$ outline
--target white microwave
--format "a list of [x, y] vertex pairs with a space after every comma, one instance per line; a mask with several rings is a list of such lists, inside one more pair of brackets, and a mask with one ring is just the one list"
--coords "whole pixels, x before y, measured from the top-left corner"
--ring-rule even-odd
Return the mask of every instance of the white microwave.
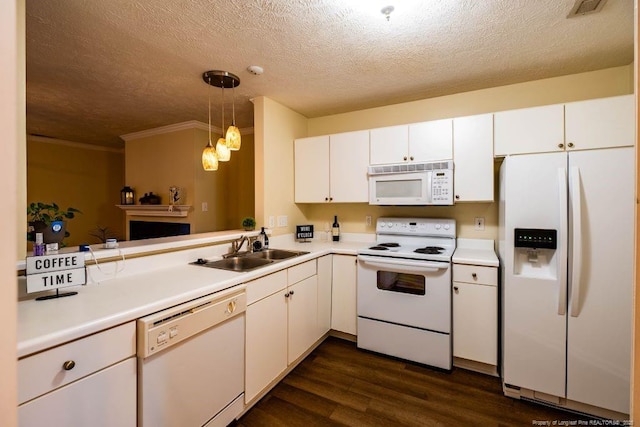
[[453, 205], [453, 161], [448, 161], [421, 163], [407, 163], [370, 166], [368, 170], [369, 182], [369, 204], [374, 205]]

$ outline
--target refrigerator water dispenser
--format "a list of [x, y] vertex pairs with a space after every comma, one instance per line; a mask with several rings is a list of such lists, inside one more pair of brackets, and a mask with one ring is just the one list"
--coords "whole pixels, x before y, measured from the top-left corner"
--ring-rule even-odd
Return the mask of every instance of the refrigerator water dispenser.
[[557, 230], [550, 229], [514, 228], [514, 274], [530, 277], [552, 279], [557, 277], [556, 264], [554, 260], [557, 247]]

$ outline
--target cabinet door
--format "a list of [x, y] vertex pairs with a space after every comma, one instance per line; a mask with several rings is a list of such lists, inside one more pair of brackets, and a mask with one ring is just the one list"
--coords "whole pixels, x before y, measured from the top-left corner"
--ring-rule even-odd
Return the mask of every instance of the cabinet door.
[[499, 112], [494, 114], [494, 130], [495, 134], [494, 151], [496, 156], [516, 154], [564, 151], [564, 108], [563, 104], [545, 106]]
[[335, 330], [355, 335], [357, 331], [356, 325], [357, 321], [356, 304], [356, 282], [357, 278], [356, 257], [348, 255], [333, 255], [332, 307], [331, 324], [331, 328]]
[[332, 255], [327, 255], [322, 257], [318, 258], [317, 263], [318, 287], [318, 330], [316, 334], [317, 340], [331, 329], [332, 275]]
[[409, 160], [418, 162], [448, 160], [451, 160], [453, 155], [453, 145], [452, 147], [453, 134], [452, 119], [445, 119], [413, 124], [409, 125]]
[[359, 131], [330, 135], [330, 197], [332, 202], [369, 202], [369, 190], [367, 170], [369, 163], [369, 131]]
[[286, 369], [287, 365], [287, 306], [284, 289], [248, 306], [246, 312], [246, 351], [245, 359], [246, 363], [245, 380], [245, 403], [249, 402], [271, 383], [276, 377]]
[[568, 150], [581, 150], [586, 149], [631, 146], [635, 145], [635, 112], [633, 95], [622, 96], [569, 103], [565, 105], [566, 142]]
[[295, 203], [312, 203], [329, 201], [330, 192], [329, 183], [329, 136], [315, 137], [296, 139], [294, 143], [294, 155]]
[[454, 193], [456, 202], [492, 202], [494, 198], [493, 114], [479, 115], [453, 119], [454, 140], [453, 144], [454, 150], [453, 154], [454, 164]]
[[108, 427], [112, 426], [135, 427], [137, 419], [136, 408], [136, 358], [132, 357], [119, 363], [28, 402], [18, 407], [18, 425], [24, 427], [40, 426], [57, 427], [80, 426], [101, 426]]
[[287, 299], [288, 313], [288, 364], [292, 363], [297, 359], [317, 341], [317, 315], [318, 317], [317, 275], [314, 275], [288, 288], [289, 295]]
[[497, 365], [497, 338], [498, 334], [497, 315], [497, 286], [481, 285], [458, 282], [454, 282], [453, 303], [453, 356], [492, 365]]
[[401, 163], [408, 160], [408, 125], [400, 125], [370, 130], [370, 164], [378, 164]]

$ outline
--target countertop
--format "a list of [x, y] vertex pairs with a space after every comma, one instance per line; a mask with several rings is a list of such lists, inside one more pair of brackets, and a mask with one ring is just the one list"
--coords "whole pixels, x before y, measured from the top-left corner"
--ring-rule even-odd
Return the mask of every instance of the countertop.
[[455, 264], [463, 264], [484, 266], [495, 267], [499, 267], [499, 260], [495, 253], [493, 240], [483, 239], [472, 239], [458, 238], [457, 240], [456, 249], [452, 257], [452, 262]]
[[344, 242], [313, 241], [309, 243], [300, 243], [278, 236], [271, 239], [271, 248], [290, 249], [310, 252], [305, 255], [271, 264], [249, 272], [240, 273], [188, 264], [200, 257], [211, 259], [212, 247], [194, 249], [127, 260], [122, 263], [126, 266], [125, 271], [108, 279], [100, 279], [102, 272], [118, 268], [115, 263], [103, 264], [99, 272], [96, 266], [88, 266], [88, 275], [99, 278], [88, 285], [68, 288], [79, 293], [75, 296], [39, 301], [32, 299], [23, 300], [18, 302], [18, 357], [23, 357], [108, 328], [119, 325], [190, 300], [245, 283], [256, 278], [330, 253], [356, 255], [358, 250], [369, 245], [368, 240]]

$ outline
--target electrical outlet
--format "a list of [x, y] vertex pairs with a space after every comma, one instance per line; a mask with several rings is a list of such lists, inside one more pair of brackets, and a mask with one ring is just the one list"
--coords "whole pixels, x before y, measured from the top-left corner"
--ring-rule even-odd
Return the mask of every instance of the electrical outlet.
[[269, 216], [268, 224], [269, 228], [274, 228], [276, 223], [275, 222], [275, 216]]
[[288, 224], [288, 218], [286, 215], [282, 215], [277, 217], [278, 227], [286, 227]]
[[483, 217], [476, 217], [474, 218], [475, 230], [479, 231], [483, 231], [485, 228], [485, 218]]
[[202, 202], [202, 209], [201, 207], [202, 212], [207, 212], [208, 210], [208, 203], [206, 202]]
[[372, 218], [371, 215], [367, 215], [365, 218], [366, 226], [371, 226], [372, 222]]

